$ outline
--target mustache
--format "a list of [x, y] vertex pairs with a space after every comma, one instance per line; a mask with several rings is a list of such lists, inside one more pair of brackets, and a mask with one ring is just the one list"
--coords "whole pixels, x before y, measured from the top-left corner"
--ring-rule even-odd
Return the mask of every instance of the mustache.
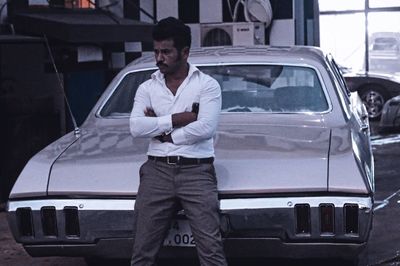
[[158, 67], [163, 66], [168, 67], [168, 65], [161, 62], [157, 62], [156, 65]]

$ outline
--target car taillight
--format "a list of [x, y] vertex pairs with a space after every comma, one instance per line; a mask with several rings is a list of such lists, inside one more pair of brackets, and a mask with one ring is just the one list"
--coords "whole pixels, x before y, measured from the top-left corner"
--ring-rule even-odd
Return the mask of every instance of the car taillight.
[[57, 224], [56, 211], [55, 207], [42, 207], [41, 210], [41, 217], [42, 221], [43, 233], [46, 236], [54, 236], [54, 237], [58, 235]]
[[65, 207], [64, 209], [65, 223], [65, 233], [67, 237], [79, 237], [80, 235], [80, 231], [79, 220], [78, 211], [77, 207]]
[[333, 234], [334, 232], [334, 222], [335, 218], [334, 211], [334, 205], [330, 204], [322, 204], [319, 206], [320, 218], [320, 230], [321, 234]]
[[296, 225], [296, 233], [299, 234], [310, 234], [311, 230], [310, 211], [310, 205], [306, 204], [297, 204], [295, 205]]
[[348, 234], [358, 234], [359, 228], [359, 215], [358, 211], [359, 209], [357, 204], [345, 204], [344, 209], [345, 229], [345, 233]]
[[16, 215], [19, 232], [20, 232], [21, 236], [25, 236], [29, 237], [34, 236], [34, 230], [32, 216], [32, 212], [31, 208], [18, 208], [16, 211]]

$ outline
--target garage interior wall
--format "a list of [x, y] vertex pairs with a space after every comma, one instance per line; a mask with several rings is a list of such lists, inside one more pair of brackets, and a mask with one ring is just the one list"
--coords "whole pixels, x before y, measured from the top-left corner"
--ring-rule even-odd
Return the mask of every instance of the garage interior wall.
[[[110, 9], [115, 15], [147, 22], [151, 22], [160, 20], [169, 16], [177, 17], [190, 26], [192, 30], [192, 47], [198, 47], [202, 46], [201, 26], [205, 24], [220, 24], [233, 22], [232, 14], [228, 7], [233, 8], [238, 2], [238, 0], [125, 0], [119, 2]], [[319, 27], [318, 4], [317, 0], [270, 0], [273, 13], [273, 20], [270, 26], [266, 28], [265, 39], [264, 44], [277, 45], [319, 45]], [[238, 9], [237, 22], [245, 22], [245, 18], [243, 9], [243, 5], [239, 4]], [[111, 0], [97, 0], [98, 6], [107, 6]]]

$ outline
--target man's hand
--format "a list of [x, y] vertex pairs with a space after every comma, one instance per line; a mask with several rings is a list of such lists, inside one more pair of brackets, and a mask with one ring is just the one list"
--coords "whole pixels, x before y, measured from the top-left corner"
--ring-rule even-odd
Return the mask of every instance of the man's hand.
[[163, 142], [166, 142], [173, 143], [173, 141], [171, 135], [172, 134], [166, 134], [168, 135], [164, 135], [162, 136]]
[[173, 141], [171, 135], [172, 134], [162, 134], [164, 135], [160, 135], [155, 137], [153, 137], [163, 143], [166, 142], [173, 143]]
[[150, 117], [156, 117], [156, 115], [153, 109], [149, 107], [146, 107], [146, 111], [145, 109], [144, 112], [145, 116]]
[[197, 114], [193, 112], [181, 112], [183, 113], [178, 113], [172, 114], [172, 124], [174, 128], [181, 127], [185, 126], [197, 120]]
[[[157, 117], [154, 111], [151, 107], [146, 107], [146, 109], [144, 111], [145, 116], [148, 117]], [[173, 143], [172, 142], [172, 139], [170, 135], [168, 139], [166, 137], [166, 135], [162, 134], [164, 135], [160, 135], [153, 137], [156, 139], [160, 141], [161, 142], [166, 142], [168, 141], [167, 140], [171, 140], [167, 142], [169, 142]]]

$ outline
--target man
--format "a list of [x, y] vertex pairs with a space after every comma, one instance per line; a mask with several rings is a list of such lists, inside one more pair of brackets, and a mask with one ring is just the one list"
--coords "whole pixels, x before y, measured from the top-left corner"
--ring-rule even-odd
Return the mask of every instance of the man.
[[140, 85], [136, 94], [130, 120], [131, 134], [135, 137], [147, 137], [151, 138], [148, 150], [148, 159], [140, 169], [140, 184], [135, 205], [135, 237], [131, 265], [154, 265], [155, 259], [169, 228], [172, 219], [177, 211], [177, 206], [182, 206], [192, 230], [201, 265], [209, 265], [222, 266], [227, 265], [224, 255], [219, 227], [219, 205], [217, 191], [217, 183], [213, 162], [214, 158], [213, 139], [216, 130], [221, 104], [221, 94], [219, 84], [215, 80], [187, 62], [191, 43], [190, 28], [177, 19], [170, 17], [159, 22], [153, 30], [154, 50], [158, 71], [152, 74], [151, 79]]

